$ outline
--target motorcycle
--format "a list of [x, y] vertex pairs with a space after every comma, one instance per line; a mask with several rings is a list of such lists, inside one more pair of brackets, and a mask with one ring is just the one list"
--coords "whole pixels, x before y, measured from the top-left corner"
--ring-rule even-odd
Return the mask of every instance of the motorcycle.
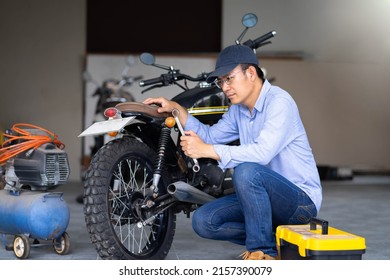
[[[216, 161], [211, 159], [194, 159], [187, 157], [181, 149], [179, 142], [179, 135], [185, 133], [179, 121], [178, 111], [174, 110], [171, 114], [157, 112], [157, 106], [133, 102], [125, 102], [108, 109], [104, 112], [108, 120], [94, 124], [81, 133], [78, 137], [107, 133], [118, 133], [117, 138], [105, 144], [93, 157], [85, 178], [84, 193], [84, 210], [86, 225], [91, 239], [101, 259], [164, 259], [170, 250], [176, 230], [176, 214], [183, 212], [190, 219], [190, 214], [203, 204], [235, 191], [231, 181], [232, 171], [220, 169]], [[230, 106], [220, 89], [213, 84], [207, 84], [205, 80], [209, 73], [202, 73], [195, 78], [181, 73], [176, 69], [155, 64], [152, 54], [141, 54], [140, 61], [169, 71], [159, 77], [141, 81], [139, 86], [150, 86], [147, 90], [175, 84], [181, 87], [185, 90], [172, 99], [187, 108], [189, 112], [205, 123], [215, 123]], [[254, 50], [269, 43], [276, 32], [272, 31], [254, 40], [248, 40], [243, 43]], [[255, 14], [245, 14], [242, 21], [245, 28], [235, 43], [239, 45], [246, 31], [258, 22]], [[188, 80], [199, 83], [194, 88], [190, 89], [177, 83]]]

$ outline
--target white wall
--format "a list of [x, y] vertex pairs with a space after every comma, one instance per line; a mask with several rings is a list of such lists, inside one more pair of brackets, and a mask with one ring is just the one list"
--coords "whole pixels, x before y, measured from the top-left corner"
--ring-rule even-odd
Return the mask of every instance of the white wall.
[[264, 51], [303, 51], [306, 59], [325, 62], [365, 63], [390, 64], [390, 1], [386, 0], [276, 0], [269, 1], [263, 0], [250, 0], [224, 0], [223, 11], [223, 46], [231, 44], [241, 31], [240, 27], [236, 24], [244, 13], [251, 12], [257, 14], [259, 21], [256, 29], [250, 30], [247, 34], [255, 36], [259, 29], [261, 34], [271, 30], [277, 30], [277, 35], [271, 45], [266, 47]]

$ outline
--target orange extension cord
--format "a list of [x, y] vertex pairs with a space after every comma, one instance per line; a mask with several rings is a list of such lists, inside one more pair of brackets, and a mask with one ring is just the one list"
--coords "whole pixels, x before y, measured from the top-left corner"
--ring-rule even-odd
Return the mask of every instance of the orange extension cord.
[[[43, 144], [48, 143], [54, 143], [58, 148], [63, 149], [65, 146], [58, 138], [54, 133], [43, 128], [35, 125], [24, 123], [13, 124], [12, 129], [17, 135], [13, 135], [4, 133], [4, 137], [8, 139], [3, 142], [1, 149], [0, 150], [0, 165], [4, 165], [8, 160], [25, 151], [32, 149], [36, 149]], [[33, 135], [24, 129], [27, 128], [31, 128], [40, 130], [46, 133], [48, 135]], [[15, 140], [17, 140], [18, 144], [12, 144], [8, 146], [6, 145]]]

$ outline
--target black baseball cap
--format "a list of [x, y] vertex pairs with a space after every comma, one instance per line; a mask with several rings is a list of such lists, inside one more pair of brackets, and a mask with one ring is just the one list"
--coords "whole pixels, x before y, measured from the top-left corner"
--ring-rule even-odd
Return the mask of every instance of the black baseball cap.
[[218, 77], [227, 75], [231, 71], [239, 64], [253, 64], [258, 65], [258, 60], [256, 55], [254, 51], [250, 47], [243, 45], [231, 45], [222, 50], [218, 56], [216, 63], [215, 71], [214, 71], [207, 77], [206, 82], [211, 83]]

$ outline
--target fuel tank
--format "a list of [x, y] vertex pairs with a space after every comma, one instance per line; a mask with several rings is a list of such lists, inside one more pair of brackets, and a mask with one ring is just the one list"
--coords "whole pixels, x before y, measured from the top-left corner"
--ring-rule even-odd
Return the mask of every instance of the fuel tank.
[[6, 234], [17, 235], [24, 234], [32, 238], [45, 240], [58, 238], [65, 232], [69, 223], [70, 215], [69, 209], [63, 198], [63, 193], [59, 192], [43, 192], [21, 191], [0, 190], [0, 232]]

